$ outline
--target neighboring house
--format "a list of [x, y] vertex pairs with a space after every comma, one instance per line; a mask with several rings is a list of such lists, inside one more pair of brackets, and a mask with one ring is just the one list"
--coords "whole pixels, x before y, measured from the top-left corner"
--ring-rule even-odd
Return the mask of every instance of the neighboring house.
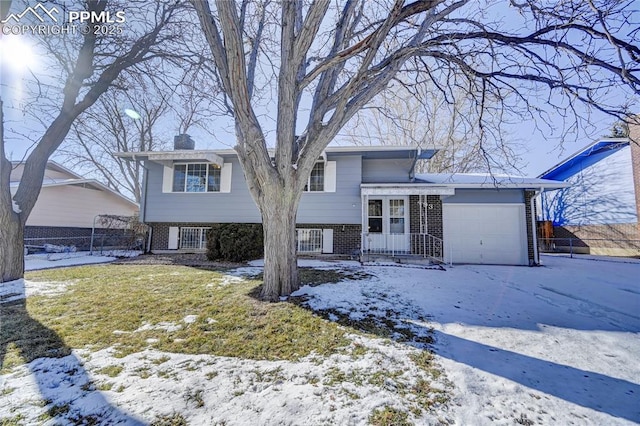
[[628, 138], [598, 140], [572, 155], [542, 174], [540, 178], [566, 181], [572, 185], [568, 188], [550, 192], [544, 192], [541, 198], [541, 219], [553, 223], [553, 233], [552, 248], [565, 251], [570, 244], [574, 251], [596, 254], [623, 255], [640, 255], [640, 231], [638, 221], [640, 214], [640, 147]]
[[[314, 168], [301, 199], [297, 216], [298, 252], [303, 253], [413, 255], [436, 258], [447, 262], [527, 265], [538, 263], [531, 198], [542, 188], [551, 189], [567, 185], [547, 180], [477, 175], [414, 175], [413, 171], [417, 160], [429, 160], [438, 150], [395, 146], [372, 146], [368, 147], [328, 147]], [[164, 152], [120, 153], [122, 157], [145, 162], [144, 194], [141, 206], [141, 220], [152, 227], [151, 249], [156, 252], [168, 250], [205, 250], [207, 229], [215, 223], [261, 223], [261, 216], [250, 194], [236, 153], [231, 150], [176, 150]]]
[[[84, 178], [51, 160], [47, 164], [40, 194], [35, 205], [26, 222], [25, 237], [28, 243], [38, 244], [45, 243], [87, 246], [89, 241], [96, 216], [105, 215], [133, 216], [139, 213], [139, 205], [95, 180]], [[15, 193], [22, 177], [24, 163], [12, 163], [11, 181], [11, 193]]]

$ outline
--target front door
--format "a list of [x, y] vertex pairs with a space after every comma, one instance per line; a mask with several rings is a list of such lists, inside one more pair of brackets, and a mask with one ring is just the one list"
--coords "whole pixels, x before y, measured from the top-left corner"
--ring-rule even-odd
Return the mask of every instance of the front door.
[[388, 253], [400, 253], [409, 251], [409, 242], [408, 197], [400, 197], [389, 196], [385, 197], [373, 197], [368, 199], [367, 218], [367, 232], [365, 236], [365, 249], [371, 252]]

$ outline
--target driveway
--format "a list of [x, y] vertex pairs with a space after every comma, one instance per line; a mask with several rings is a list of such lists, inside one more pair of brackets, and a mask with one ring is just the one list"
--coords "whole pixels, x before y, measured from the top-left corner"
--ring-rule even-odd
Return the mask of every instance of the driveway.
[[332, 308], [360, 317], [373, 310], [393, 309], [400, 312], [409, 324], [433, 328], [436, 340], [432, 347], [447, 376], [454, 386], [451, 410], [447, 417], [458, 424], [632, 424], [640, 423], [640, 262], [543, 256], [544, 267], [519, 267], [464, 265], [451, 267], [444, 271], [394, 267], [366, 267], [376, 277], [372, 279], [302, 289], [311, 298], [309, 304], [317, 309]]

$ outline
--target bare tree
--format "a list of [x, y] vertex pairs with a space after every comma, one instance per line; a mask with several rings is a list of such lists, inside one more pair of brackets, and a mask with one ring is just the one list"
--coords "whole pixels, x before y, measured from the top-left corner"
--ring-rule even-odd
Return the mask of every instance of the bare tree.
[[[38, 38], [39, 45], [50, 54], [44, 59], [49, 60], [47, 78], [50, 83], [39, 80], [37, 98], [39, 104], [51, 107], [52, 119], [26, 159], [20, 184], [12, 198], [10, 187], [11, 164], [5, 155], [3, 138], [0, 150], [0, 283], [20, 278], [24, 273], [23, 240], [25, 223], [39, 195], [47, 161], [68, 134], [75, 120], [98, 100], [119, 78], [129, 72], [134, 72], [140, 64], [166, 57], [166, 51], [161, 50], [158, 46], [166, 48], [181, 35], [175, 26], [181, 7], [175, 3], [159, 3], [147, 1], [114, 2], [103, 0], [89, 0], [73, 4], [66, 3], [65, 7], [70, 9], [85, 10], [97, 16], [109, 11], [114, 17], [117, 11], [126, 11], [126, 26], [121, 33], [103, 30], [107, 24], [99, 23], [88, 23], [76, 35], [64, 33], [56, 37]], [[26, 7], [27, 3], [19, 3], [13, 7]], [[65, 82], [61, 87], [57, 86], [57, 82]]]
[[[110, 97], [103, 97], [88, 111], [74, 122], [71, 133], [58, 152], [74, 169], [85, 170], [85, 175], [94, 177], [113, 189], [140, 202], [142, 193], [142, 167], [140, 163], [125, 161], [114, 154], [118, 152], [129, 152], [162, 150], [168, 146], [168, 139], [158, 135], [158, 123], [169, 115], [171, 94], [155, 91], [149, 82], [142, 82], [138, 86], [144, 90], [124, 90], [114, 89]], [[123, 110], [123, 104], [129, 107]]]
[[478, 117], [473, 103], [460, 94], [448, 101], [434, 86], [427, 83], [413, 88], [411, 93], [401, 85], [392, 85], [375, 99], [370, 106], [359, 111], [345, 127], [342, 137], [356, 145], [385, 145], [389, 144], [415, 146], [423, 148], [439, 148], [438, 153], [430, 160], [422, 160], [416, 164], [416, 173], [426, 173], [512, 172], [518, 169], [520, 159], [516, 153], [517, 143], [502, 130], [503, 123], [496, 118], [489, 128], [492, 132], [491, 136], [483, 135], [477, 123]]
[[[640, 93], [637, 11], [631, 1], [567, 0], [541, 4], [534, 0], [510, 0], [509, 23], [490, 15], [491, 3], [467, 0], [365, 1], [354, 0], [335, 3], [327, 0], [215, 2], [192, 0], [214, 60], [217, 77], [223, 87], [236, 130], [236, 149], [253, 197], [261, 212], [265, 236], [265, 267], [262, 299], [275, 300], [298, 287], [295, 246], [295, 218], [301, 194], [314, 163], [341, 128], [395, 78], [410, 87], [421, 80], [429, 80], [447, 97], [455, 96], [455, 87], [462, 88], [477, 110], [481, 134], [485, 134], [489, 115], [501, 115], [518, 110], [524, 115], [545, 114], [533, 101], [541, 98], [561, 113], [569, 115], [578, 101], [622, 118], [626, 111], [618, 101], [607, 106], [600, 97], [614, 85], [627, 87], [631, 92]], [[262, 83], [274, 81], [275, 148], [271, 154], [258, 110], [270, 93], [260, 89]]]

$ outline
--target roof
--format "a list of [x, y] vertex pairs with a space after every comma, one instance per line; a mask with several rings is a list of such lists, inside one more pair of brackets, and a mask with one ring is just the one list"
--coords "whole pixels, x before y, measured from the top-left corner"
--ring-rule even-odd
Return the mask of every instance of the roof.
[[[436, 148], [421, 148], [416, 146], [380, 145], [374, 146], [328, 146], [325, 150], [326, 154], [337, 155], [360, 155], [364, 158], [369, 159], [406, 159], [410, 160], [419, 159], [430, 159], [440, 149]], [[236, 151], [231, 149], [225, 149], [223, 150], [182, 150], [160, 151], [120, 152], [115, 155], [123, 158], [140, 159], [146, 159], [151, 161], [172, 160], [201, 160], [217, 156], [237, 156]]]
[[423, 183], [460, 188], [497, 189], [495, 188], [514, 189], [556, 189], [570, 186], [568, 183], [554, 180], [505, 175], [485, 174], [441, 173], [427, 173], [425, 174], [415, 174], [416, 182]]
[[[57, 163], [55, 161], [49, 160], [46, 167], [47, 169], [64, 173], [70, 176], [68, 179], [57, 179], [47, 178], [43, 179], [42, 188], [60, 186], [78, 186], [87, 187], [108, 193], [117, 197], [128, 203], [132, 206], [138, 208], [139, 205], [127, 197], [110, 188], [96, 180], [84, 178], [76, 173]], [[17, 188], [20, 182], [10, 182], [10, 188]], [[12, 167], [21, 164], [21, 162], [12, 162]]]
[[628, 146], [630, 142], [628, 138], [615, 138], [596, 141], [570, 156], [543, 173], [538, 177], [544, 179], [550, 179], [564, 181], [584, 169], [594, 164], [611, 155], [619, 150]]

